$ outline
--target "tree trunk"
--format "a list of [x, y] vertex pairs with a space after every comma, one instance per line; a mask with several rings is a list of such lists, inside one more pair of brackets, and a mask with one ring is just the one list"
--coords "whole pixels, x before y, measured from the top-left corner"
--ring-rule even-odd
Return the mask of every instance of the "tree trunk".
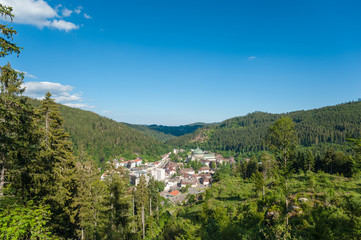
[[82, 227], [81, 230], [81, 240], [84, 240], [84, 227]]
[[[0, 196], [1, 198], [4, 194], [3, 195], [3, 190], [5, 183], [5, 166], [2, 166], [0, 177]], [[5, 161], [4, 160], [5, 157], [3, 157], [3, 165]]]

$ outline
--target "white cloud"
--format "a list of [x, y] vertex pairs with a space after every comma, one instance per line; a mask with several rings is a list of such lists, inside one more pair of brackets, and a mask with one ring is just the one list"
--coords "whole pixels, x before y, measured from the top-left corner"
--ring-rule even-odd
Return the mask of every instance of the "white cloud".
[[78, 6], [75, 10], [74, 8], [74, 12], [78, 14], [80, 14], [83, 8], [82, 6]]
[[84, 16], [86, 19], [90, 19], [93, 18], [89, 15], [85, 13], [84, 12]]
[[89, 109], [95, 108], [95, 106], [88, 105], [82, 102], [83, 100], [82, 93], [73, 93], [74, 87], [69, 85], [62, 85], [61, 83], [47, 82], [27, 82], [22, 85], [25, 89], [24, 95], [30, 97], [35, 98], [40, 100], [44, 98], [45, 93], [49, 91], [52, 95], [56, 102], [61, 103], [67, 106], [76, 108]]
[[68, 17], [74, 12], [72, 10], [65, 8], [62, 10], [62, 16], [67, 17]]
[[91, 106], [86, 104], [80, 103], [65, 103], [64, 105], [75, 108], [91, 109], [95, 108], [95, 106]]
[[251, 56], [247, 58], [249, 59], [247, 60], [254, 60], [258, 57], [252, 56]]
[[72, 93], [73, 89], [74, 89], [72, 86], [68, 85], [63, 85], [59, 83], [47, 82], [27, 82], [22, 85], [26, 88], [24, 95], [34, 98], [41, 99], [44, 97], [45, 93], [49, 91], [57, 102], [58, 102], [81, 101], [82, 99], [81, 94], [77, 93], [77, 94]]
[[[0, 0], [0, 4], [13, 7], [13, 14], [15, 15], [14, 22], [24, 24], [28, 24], [37, 26], [39, 28], [49, 27], [50, 28], [55, 28], [59, 30], [63, 30], [67, 32], [79, 28], [76, 24], [62, 20], [63, 19], [57, 20], [57, 18], [61, 18], [57, 12], [63, 5], [59, 5], [53, 8], [44, 0]], [[67, 11], [64, 12], [65, 8], [63, 10], [63, 17], [70, 13]]]
[[65, 21], [61, 19], [59, 20], [54, 20], [50, 23], [49, 27], [50, 27], [66, 31], [67, 32], [71, 31], [72, 30], [77, 29], [80, 27], [73, 23]]

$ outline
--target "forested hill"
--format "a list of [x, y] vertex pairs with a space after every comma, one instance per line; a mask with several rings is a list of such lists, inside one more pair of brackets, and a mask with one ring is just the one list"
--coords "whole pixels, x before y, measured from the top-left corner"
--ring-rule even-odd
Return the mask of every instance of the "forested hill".
[[128, 126], [141, 131], [159, 140], [164, 141], [168, 140], [174, 137], [178, 137], [184, 135], [192, 133], [197, 130], [197, 129], [205, 126], [210, 124], [202, 123], [193, 123], [193, 124], [174, 126], [168, 126], [152, 124], [153, 125], [142, 125], [128, 124]]
[[356, 138], [361, 137], [361, 102], [359, 101], [321, 108], [312, 110], [291, 112], [286, 114], [273, 114], [261, 112], [255, 112], [242, 117], [237, 117], [229, 119], [210, 127], [206, 126], [197, 130], [191, 134], [185, 135], [175, 139], [170, 139], [167, 143], [176, 146], [202, 146], [207, 149], [218, 151], [247, 152], [255, 152], [263, 149], [266, 132], [273, 122], [283, 116], [289, 116], [294, 120], [298, 134], [300, 144], [306, 146], [317, 145], [323, 143], [330, 143], [341, 144], [345, 143], [347, 137], [352, 137]]
[[[137, 130], [130, 127], [123, 123], [120, 123], [92, 112], [66, 106], [59, 104], [62, 117], [64, 118], [64, 129], [70, 134], [76, 153], [79, 147], [83, 147], [86, 151], [94, 160], [99, 161], [107, 160], [110, 157], [121, 155], [126, 158], [133, 158], [135, 153], [139, 153], [143, 157], [149, 160], [154, 160], [168, 150], [162, 142]], [[40, 105], [38, 100], [31, 100], [32, 104], [36, 106]]]

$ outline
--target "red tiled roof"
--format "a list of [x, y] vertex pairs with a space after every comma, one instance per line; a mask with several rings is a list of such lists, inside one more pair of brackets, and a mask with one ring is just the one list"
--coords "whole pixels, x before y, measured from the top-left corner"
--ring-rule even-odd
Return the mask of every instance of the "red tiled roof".
[[138, 159], [134, 160], [134, 162], [138, 162], [143, 160], [141, 159]]
[[170, 194], [174, 196], [178, 195], [180, 192], [177, 190], [175, 190], [169, 193]]

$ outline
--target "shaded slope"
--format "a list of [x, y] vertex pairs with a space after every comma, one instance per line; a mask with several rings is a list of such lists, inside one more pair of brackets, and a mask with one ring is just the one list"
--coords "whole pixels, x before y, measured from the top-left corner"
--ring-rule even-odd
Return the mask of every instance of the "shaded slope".
[[153, 125], [144, 125], [126, 124], [129, 126], [133, 128], [141, 131], [148, 135], [153, 137], [161, 141], [166, 141], [172, 139], [172, 138], [181, 136], [192, 133], [198, 129], [205, 126], [210, 124], [202, 123], [193, 123], [193, 124], [174, 126], [168, 126], [152, 124]]

